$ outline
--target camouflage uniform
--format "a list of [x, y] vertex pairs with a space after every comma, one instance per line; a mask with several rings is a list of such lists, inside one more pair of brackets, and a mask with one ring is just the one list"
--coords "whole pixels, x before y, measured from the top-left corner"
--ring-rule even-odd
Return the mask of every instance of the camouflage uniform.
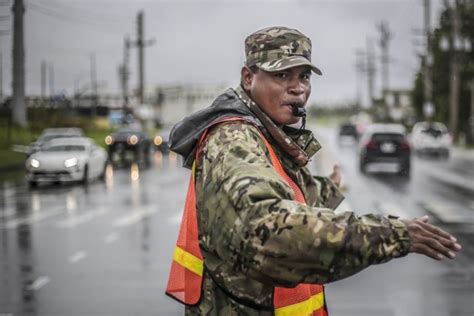
[[[227, 91], [215, 100], [212, 106], [185, 119], [175, 126], [171, 134], [171, 148], [185, 157], [185, 166], [190, 166], [195, 155], [197, 141], [204, 130], [215, 122], [229, 116], [239, 116], [247, 120], [221, 123], [212, 127], [200, 148], [196, 169], [197, 213], [200, 245], [205, 264], [202, 296], [198, 306], [186, 307], [186, 315], [273, 315], [272, 307], [274, 286], [292, 287], [299, 283], [326, 283], [346, 278], [373, 264], [382, 263], [407, 254], [410, 242], [405, 225], [397, 219], [373, 215], [358, 216], [351, 212], [335, 214], [333, 209], [342, 199], [340, 192], [328, 178], [312, 176], [307, 167], [298, 165], [281, 147], [269, 133], [269, 128], [248, 109], [252, 101], [240, 87]], [[306, 199], [306, 206], [293, 200], [294, 193], [272, 166], [269, 153], [258, 131], [264, 134], [278, 155], [286, 172], [299, 186]], [[321, 147], [309, 130], [300, 130], [284, 126], [280, 131], [298, 145], [310, 159]]]

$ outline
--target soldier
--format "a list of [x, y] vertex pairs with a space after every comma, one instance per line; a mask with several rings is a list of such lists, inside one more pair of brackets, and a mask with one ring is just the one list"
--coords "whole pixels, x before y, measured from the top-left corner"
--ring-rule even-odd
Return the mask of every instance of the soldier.
[[311, 40], [299, 31], [283, 27], [268, 27], [252, 34], [245, 39], [246, 62], [241, 71], [241, 85], [220, 95], [210, 107], [191, 115], [175, 125], [171, 133], [171, 149], [184, 156], [184, 165], [193, 170], [179, 237], [173, 260], [167, 291], [168, 295], [186, 304], [186, 315], [327, 315], [322, 284], [346, 278], [371, 265], [382, 263], [415, 252], [440, 260], [444, 258], [453, 259], [460, 246], [452, 236], [429, 223], [426, 217], [408, 220], [371, 214], [360, 216], [350, 212], [336, 214], [334, 210], [343, 198], [338, 188], [340, 177], [338, 169], [329, 177], [313, 177], [306, 166], [309, 160], [321, 147], [310, 130], [289, 126], [301, 121], [311, 90], [310, 73], [321, 75], [321, 71], [311, 62]]

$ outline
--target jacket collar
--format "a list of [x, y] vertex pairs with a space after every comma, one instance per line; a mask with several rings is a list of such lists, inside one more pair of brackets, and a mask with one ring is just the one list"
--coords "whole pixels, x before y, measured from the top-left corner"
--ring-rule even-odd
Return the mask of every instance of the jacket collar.
[[272, 121], [249, 96], [243, 88], [239, 85], [234, 91], [241, 101], [254, 113], [265, 128], [268, 135], [270, 135], [279, 146], [281, 150], [290, 156], [295, 165], [301, 167], [306, 165], [311, 157], [322, 147], [313, 135], [312, 131], [305, 129], [298, 129], [288, 126], [284, 126], [281, 128]]

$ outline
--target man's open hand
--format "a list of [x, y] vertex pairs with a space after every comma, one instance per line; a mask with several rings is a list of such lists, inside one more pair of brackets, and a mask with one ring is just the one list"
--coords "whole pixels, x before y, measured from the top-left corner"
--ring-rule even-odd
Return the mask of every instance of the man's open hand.
[[336, 163], [333, 167], [333, 171], [329, 177], [334, 184], [338, 187], [340, 187], [341, 183], [342, 176], [341, 175], [340, 166], [337, 164]]
[[439, 228], [428, 223], [428, 216], [423, 216], [423, 217], [411, 220], [403, 220], [408, 230], [411, 241], [409, 252], [419, 253], [430, 257], [436, 260], [441, 260], [444, 258], [454, 259], [456, 255], [454, 254], [462, 248], [456, 241], [456, 238]]

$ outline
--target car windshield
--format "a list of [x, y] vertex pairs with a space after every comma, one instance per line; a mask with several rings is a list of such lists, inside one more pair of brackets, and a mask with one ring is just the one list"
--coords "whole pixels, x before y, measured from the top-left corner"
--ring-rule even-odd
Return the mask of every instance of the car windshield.
[[55, 145], [51, 146], [45, 147], [43, 151], [52, 152], [61, 152], [80, 151], [85, 151], [85, 146], [81, 145]]
[[42, 142], [46, 142], [53, 139], [62, 138], [73, 137], [74, 135], [55, 134], [54, 134], [50, 135], [46, 135], [41, 137], [40, 139]]
[[427, 128], [422, 131], [422, 133], [436, 138], [442, 136], [443, 132], [441, 130], [434, 128]]
[[355, 132], [356, 130], [355, 126], [351, 125], [344, 125], [340, 127], [340, 131], [342, 132], [346, 132], [351, 133]]
[[143, 134], [141, 132], [135, 131], [118, 131], [117, 134], [118, 136], [122, 136], [135, 135], [139, 137], [141, 137]]
[[384, 142], [389, 141], [393, 142], [394, 141], [399, 142], [403, 142], [404, 138], [405, 137], [401, 134], [395, 133], [376, 133], [378, 134], [373, 134], [372, 139], [373, 141], [378, 142]]

